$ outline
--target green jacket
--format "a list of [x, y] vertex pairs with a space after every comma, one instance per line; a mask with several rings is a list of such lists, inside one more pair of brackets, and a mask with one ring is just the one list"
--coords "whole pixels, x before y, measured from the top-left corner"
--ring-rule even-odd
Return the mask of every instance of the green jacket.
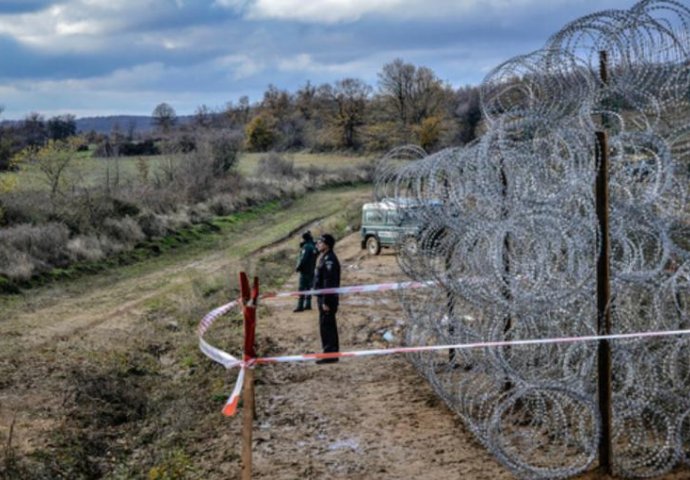
[[318, 253], [315, 243], [312, 241], [305, 241], [300, 244], [301, 248], [296, 267], [296, 271], [305, 276], [309, 277], [313, 277]]

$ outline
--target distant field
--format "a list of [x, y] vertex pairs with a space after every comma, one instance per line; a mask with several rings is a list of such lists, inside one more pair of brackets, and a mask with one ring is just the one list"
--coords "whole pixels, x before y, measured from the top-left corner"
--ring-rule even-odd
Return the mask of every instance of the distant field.
[[[87, 154], [79, 156], [72, 164], [66, 179], [82, 186], [92, 186], [105, 183], [108, 178], [111, 185], [117, 180], [121, 184], [144, 179], [144, 171], [149, 181], [154, 180], [157, 175], [161, 175], [164, 171], [183, 159], [184, 155], [167, 155], [111, 158], [91, 157]], [[280, 153], [281, 158], [293, 161], [296, 168], [303, 168], [312, 166], [322, 169], [334, 169], [350, 166], [358, 166], [374, 161], [374, 156], [356, 156], [340, 154]], [[46, 183], [40, 171], [34, 165], [24, 165], [19, 172], [9, 173], [0, 173], [0, 177], [14, 177], [17, 181], [17, 188], [24, 190], [33, 190], [46, 188]], [[242, 153], [237, 167], [240, 173], [249, 176], [255, 173], [256, 166], [261, 158], [267, 155], [266, 153]]]
[[[302, 153], [282, 153], [281, 156], [286, 159], [294, 162], [294, 166], [300, 168], [310, 167], [310, 166], [327, 169], [341, 168], [347, 166], [358, 166], [374, 162], [375, 156], [359, 156], [340, 154], [324, 154]], [[239, 171], [244, 174], [253, 174], [260, 158], [264, 157], [268, 154], [262, 153], [245, 153], [241, 155], [239, 163]]]

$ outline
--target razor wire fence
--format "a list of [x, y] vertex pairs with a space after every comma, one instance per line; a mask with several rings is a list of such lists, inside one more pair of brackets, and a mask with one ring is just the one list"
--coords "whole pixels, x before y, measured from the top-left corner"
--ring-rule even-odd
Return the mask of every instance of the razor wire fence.
[[[416, 199], [409, 213], [421, 227], [416, 249], [399, 248], [398, 263], [411, 280], [435, 280], [441, 288], [399, 293], [409, 321], [406, 342], [411, 346], [548, 337], [595, 335], [599, 333], [597, 303], [597, 261], [602, 245], [594, 191], [598, 165], [597, 131], [608, 133], [611, 296], [608, 306], [613, 333], [690, 328], [690, 214], [687, 195], [690, 174], [690, 8], [673, 0], [643, 0], [628, 10], [609, 10], [576, 19], [551, 37], [542, 50], [508, 60], [489, 73], [481, 87], [481, 106], [486, 132], [474, 143], [428, 155], [416, 147], [402, 147], [391, 152], [378, 163], [375, 192], [377, 198]], [[422, 352], [408, 355], [438, 393], [496, 458], [521, 478], [567, 478], [588, 469], [596, 459], [602, 429], [601, 414], [597, 398], [597, 346], [593, 344], [550, 344], [440, 353]], [[614, 471], [623, 477], [640, 478], [662, 475], [679, 465], [690, 468], [690, 341], [684, 337], [667, 337], [646, 341], [612, 340], [612, 442]]]

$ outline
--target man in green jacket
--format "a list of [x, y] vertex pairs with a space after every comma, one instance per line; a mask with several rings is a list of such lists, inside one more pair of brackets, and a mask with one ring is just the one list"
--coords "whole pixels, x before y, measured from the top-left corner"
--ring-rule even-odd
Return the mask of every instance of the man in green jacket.
[[[312, 236], [309, 230], [302, 234], [302, 241], [300, 244], [300, 253], [297, 261], [296, 270], [299, 274], [299, 283], [298, 287], [299, 291], [310, 290], [313, 285], [315, 266], [318, 253]], [[298, 301], [297, 307], [292, 311], [297, 312], [305, 310], [311, 310], [311, 295], [300, 295]]]

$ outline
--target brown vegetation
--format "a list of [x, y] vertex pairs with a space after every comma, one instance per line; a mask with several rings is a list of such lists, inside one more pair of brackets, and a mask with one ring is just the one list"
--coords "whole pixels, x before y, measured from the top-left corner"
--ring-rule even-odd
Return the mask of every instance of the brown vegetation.
[[[24, 162], [42, 162], [39, 166], [50, 189], [25, 190], [11, 189], [0, 193], [1, 219], [4, 225], [0, 232], [0, 291], [10, 292], [47, 279], [46, 275], [67, 274], [55, 269], [78, 268], [71, 273], [98, 268], [94, 263], [107, 260], [137, 248], [155, 254], [166, 237], [181, 234], [197, 225], [210, 225], [216, 216], [224, 216], [275, 200], [298, 197], [311, 190], [344, 183], [370, 181], [372, 168], [335, 167], [330, 169], [298, 168], [277, 153], [272, 153], [259, 161], [255, 175], [243, 176], [235, 170], [239, 147], [237, 138], [213, 130], [199, 134], [197, 149], [187, 154], [173, 154], [152, 169], [143, 161], [137, 163], [136, 177], [126, 176], [119, 170], [117, 159], [106, 171], [104, 182], [93, 185], [83, 182], [78, 174], [67, 175], [78, 142], [59, 144], [50, 143], [36, 151], [37, 160], [29, 155]], [[44, 169], [41, 164], [56, 165], [55, 169]]]

